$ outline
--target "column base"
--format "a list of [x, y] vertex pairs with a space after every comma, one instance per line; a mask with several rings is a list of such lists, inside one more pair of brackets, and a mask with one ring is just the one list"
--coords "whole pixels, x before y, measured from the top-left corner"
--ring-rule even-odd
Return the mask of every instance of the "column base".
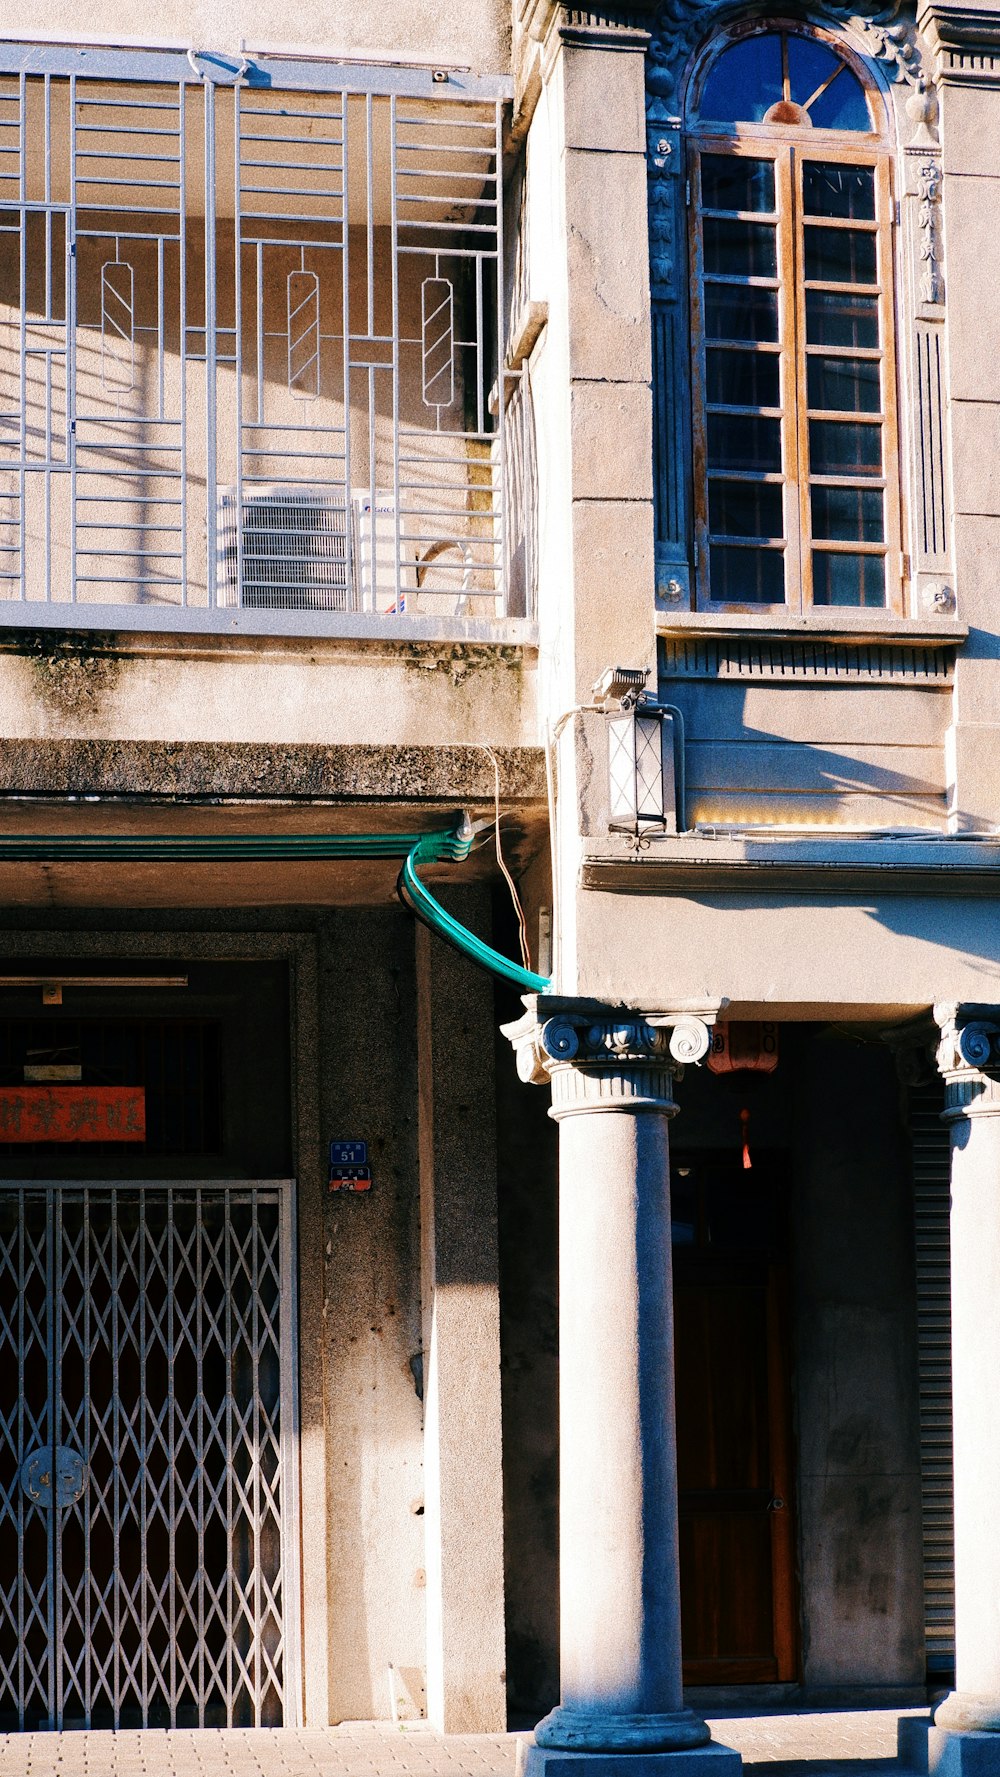
[[981, 1731], [954, 1731], [937, 1725], [929, 1718], [907, 1717], [898, 1723], [898, 1763], [903, 1771], [917, 1773], [919, 1777], [1000, 1777], [1000, 1733]]
[[741, 1777], [742, 1759], [737, 1751], [713, 1741], [696, 1746], [661, 1752], [591, 1752], [538, 1746], [526, 1737], [518, 1739], [515, 1777]]
[[674, 1751], [696, 1747], [710, 1741], [710, 1730], [702, 1718], [687, 1708], [666, 1712], [623, 1712], [584, 1709], [561, 1703], [537, 1724], [534, 1735], [535, 1744], [544, 1748], [589, 1753], [623, 1753], [628, 1755]]

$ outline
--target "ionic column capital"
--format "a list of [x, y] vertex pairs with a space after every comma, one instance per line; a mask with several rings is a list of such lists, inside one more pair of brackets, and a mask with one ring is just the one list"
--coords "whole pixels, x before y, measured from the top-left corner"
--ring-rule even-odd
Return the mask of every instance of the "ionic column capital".
[[934, 1006], [934, 1016], [941, 1033], [936, 1055], [937, 1064], [946, 1084], [946, 1103], [943, 1117], [948, 1123], [963, 1117], [1000, 1114], [1000, 1007], [943, 1003]]
[[501, 1028], [515, 1049], [519, 1076], [523, 1081], [552, 1085], [551, 1115], [558, 1120], [570, 1115], [598, 1111], [657, 1111], [670, 1116], [677, 1110], [672, 1091], [673, 1080], [687, 1063], [699, 1063], [709, 1051], [710, 1029], [720, 1009], [719, 1003], [695, 1009], [640, 1011], [596, 1002], [552, 996], [526, 996], [524, 1017]]

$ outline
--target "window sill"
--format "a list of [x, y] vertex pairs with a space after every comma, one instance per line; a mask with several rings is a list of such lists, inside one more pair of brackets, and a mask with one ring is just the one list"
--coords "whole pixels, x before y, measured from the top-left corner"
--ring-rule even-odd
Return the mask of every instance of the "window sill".
[[784, 637], [807, 636], [843, 643], [881, 642], [929, 647], [954, 647], [968, 639], [968, 626], [954, 618], [902, 618], [891, 612], [852, 610], [820, 615], [816, 613], [802, 614], [695, 612], [656, 612], [657, 635], [663, 637], [679, 637], [695, 635]]

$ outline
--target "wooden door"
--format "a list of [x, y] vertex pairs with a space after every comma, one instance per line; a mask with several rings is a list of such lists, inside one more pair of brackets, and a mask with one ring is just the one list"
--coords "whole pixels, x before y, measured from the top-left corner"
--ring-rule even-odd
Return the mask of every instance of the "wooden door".
[[747, 1173], [731, 1157], [702, 1155], [676, 1161], [673, 1184], [676, 1375], [684, 1679], [687, 1684], [761, 1683], [791, 1680], [797, 1676], [792, 1483], [790, 1471], [789, 1359], [785, 1307], [785, 1191], [780, 1169], [763, 1155]]

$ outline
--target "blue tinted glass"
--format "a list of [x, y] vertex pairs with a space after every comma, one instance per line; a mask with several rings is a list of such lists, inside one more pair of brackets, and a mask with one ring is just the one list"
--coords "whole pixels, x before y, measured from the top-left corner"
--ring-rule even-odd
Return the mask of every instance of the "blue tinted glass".
[[709, 73], [700, 103], [700, 116], [703, 121], [729, 123], [762, 121], [767, 108], [782, 98], [781, 41], [779, 35], [771, 33], [753, 37], [734, 45], [722, 54]]
[[788, 40], [788, 57], [790, 96], [795, 103], [805, 107], [819, 87], [831, 79], [844, 64], [838, 56], [826, 45], [814, 39], [790, 36]]
[[854, 73], [844, 66], [831, 84], [808, 110], [814, 127], [828, 129], [863, 131], [871, 131], [872, 125], [864, 92]]
[[710, 595], [713, 601], [747, 604], [781, 604], [785, 599], [783, 551], [752, 548], [712, 545], [710, 549]]
[[882, 608], [885, 604], [885, 561], [881, 555], [854, 555], [813, 551], [813, 602], [817, 605], [829, 605]]

